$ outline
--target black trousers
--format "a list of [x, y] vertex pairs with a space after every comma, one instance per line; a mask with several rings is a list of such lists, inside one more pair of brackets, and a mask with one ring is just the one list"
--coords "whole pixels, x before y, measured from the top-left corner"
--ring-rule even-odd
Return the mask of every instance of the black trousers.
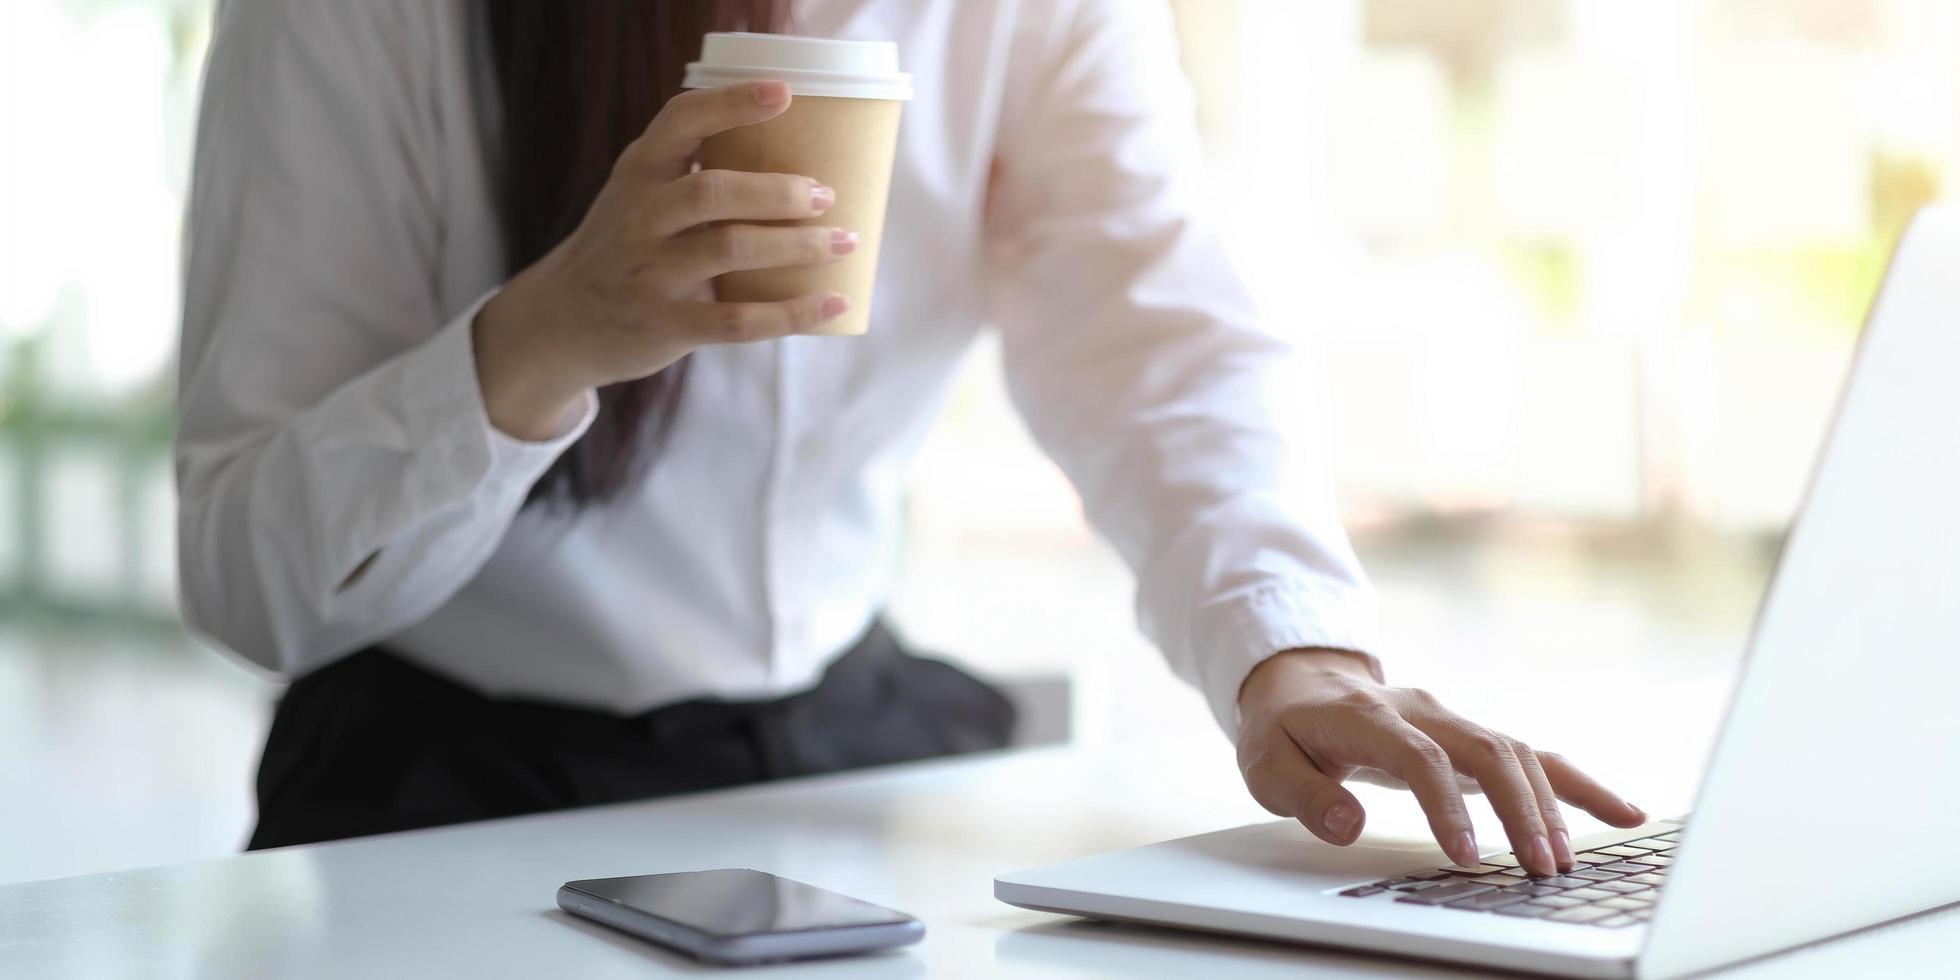
[[829, 669], [815, 689], [781, 699], [755, 702], [690, 701], [627, 717], [557, 704], [489, 698], [376, 647], [353, 655], [293, 682], [277, 707], [257, 776], [259, 819], [249, 850], [651, 797], [1005, 746], [1014, 722], [1013, 706], [995, 689], [947, 664], [910, 655], [880, 623]]

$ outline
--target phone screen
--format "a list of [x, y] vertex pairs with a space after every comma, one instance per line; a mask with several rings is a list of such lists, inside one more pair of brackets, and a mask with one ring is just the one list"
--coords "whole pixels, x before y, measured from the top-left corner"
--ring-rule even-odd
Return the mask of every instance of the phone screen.
[[681, 925], [716, 938], [858, 926], [906, 923], [910, 918], [891, 910], [789, 879], [750, 869], [715, 870], [586, 880], [567, 883], [569, 887]]

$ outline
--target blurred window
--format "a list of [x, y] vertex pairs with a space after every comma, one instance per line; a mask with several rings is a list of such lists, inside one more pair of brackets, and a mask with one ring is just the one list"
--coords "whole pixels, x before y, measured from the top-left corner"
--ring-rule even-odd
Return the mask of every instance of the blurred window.
[[[1960, 156], [1960, 6], [1940, 0], [1666, 0], [1630, 4], [1574, 0], [1174, 0], [1228, 238], [1276, 329], [1306, 346], [1319, 366], [1341, 498], [1355, 524], [1390, 528], [1415, 515], [1502, 511], [1626, 525], [1677, 515], [1722, 528], [1775, 532], [1789, 516], [1885, 256], [1912, 211], [1952, 186]], [[172, 609], [168, 390], [176, 320], [179, 236], [197, 72], [209, 31], [209, 0], [7, 0], [0, 59], [0, 598], [161, 619]], [[924, 564], [972, 547], [1007, 560], [1093, 552], [1072, 497], [1011, 416], [989, 342], [977, 354], [915, 477], [913, 550]]]

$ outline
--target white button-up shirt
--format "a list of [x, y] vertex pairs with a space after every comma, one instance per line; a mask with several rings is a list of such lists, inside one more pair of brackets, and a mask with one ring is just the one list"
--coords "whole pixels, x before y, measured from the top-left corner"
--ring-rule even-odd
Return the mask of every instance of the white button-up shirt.
[[487, 693], [634, 711], [692, 697], [762, 698], [804, 689], [869, 626], [900, 571], [901, 507], [908, 465], [946, 399], [956, 366], [982, 329], [999, 329], [1008, 386], [1035, 437], [1079, 489], [1089, 519], [1135, 571], [1140, 626], [1233, 729], [1237, 689], [1253, 665], [1281, 648], [1316, 645], [1369, 650], [1372, 594], [1332, 511], [1315, 453], [1295, 444], [1288, 349], [1269, 334], [1196, 205], [1196, 137], [1167, 6], [1146, 0], [812, 0], [792, 7], [798, 33], [896, 41], [918, 94], [905, 110], [870, 333], [856, 338], [809, 337], [697, 350], [669, 439], [646, 477], [613, 500], [577, 512], [522, 506], [528, 489], [589, 424], [591, 407], [550, 442], [515, 441], [487, 422], [472, 359], [471, 318], [507, 274], [496, 206], [497, 108], [481, 8], [464, 0], [227, 0], [220, 13], [205, 79], [191, 206], [177, 445], [182, 593], [188, 622], [246, 659], [295, 677], [375, 643]]

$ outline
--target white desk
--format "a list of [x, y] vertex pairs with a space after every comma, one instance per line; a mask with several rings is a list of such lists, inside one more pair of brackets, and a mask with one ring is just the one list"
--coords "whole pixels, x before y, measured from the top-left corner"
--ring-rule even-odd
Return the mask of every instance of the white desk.
[[[718, 973], [730, 977], [1101, 976], [1465, 976], [1450, 968], [1253, 941], [1090, 923], [1016, 909], [993, 901], [990, 878], [998, 872], [1265, 818], [1236, 783], [1222, 740], [1097, 751], [1061, 748], [923, 764], [695, 796], [259, 853], [190, 864], [0, 887], [0, 977], [186, 976], [213, 977], [496, 976], [637, 977], [674, 972]], [[555, 910], [554, 892], [565, 880], [723, 866], [755, 866], [909, 911], [928, 924], [926, 942], [903, 953], [775, 968], [713, 971]], [[1951, 908], [1748, 966], [1734, 976], [1950, 976], [1960, 939], [1960, 908]]]

